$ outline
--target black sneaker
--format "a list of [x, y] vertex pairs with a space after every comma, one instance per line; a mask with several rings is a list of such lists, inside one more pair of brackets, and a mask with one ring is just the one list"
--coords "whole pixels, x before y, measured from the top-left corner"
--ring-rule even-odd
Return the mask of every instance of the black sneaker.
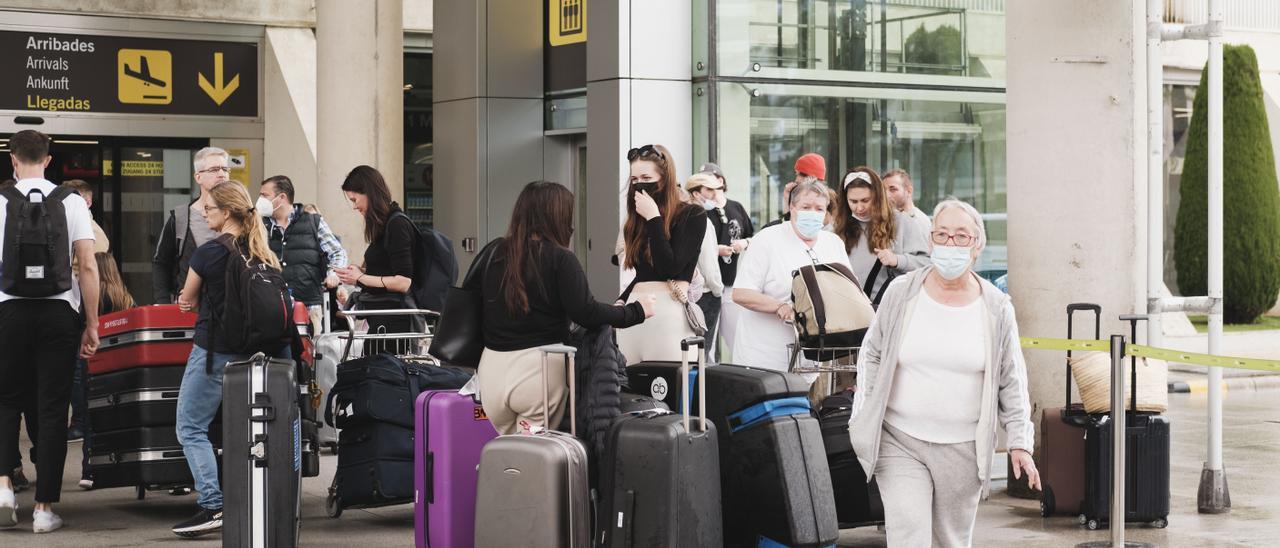
[[197, 514], [191, 518], [174, 526], [172, 532], [181, 537], [191, 538], [221, 530], [223, 513], [222, 508], [214, 509], [209, 509], [201, 508]]
[[23, 491], [30, 486], [30, 482], [25, 476], [22, 467], [18, 467], [13, 472], [11, 476], [11, 482], [15, 493]]

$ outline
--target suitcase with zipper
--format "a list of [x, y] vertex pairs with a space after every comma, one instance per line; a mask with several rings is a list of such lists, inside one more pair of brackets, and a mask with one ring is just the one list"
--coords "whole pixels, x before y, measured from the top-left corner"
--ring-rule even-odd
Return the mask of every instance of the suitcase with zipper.
[[425, 391], [418, 397], [415, 407], [416, 423], [414, 439], [415, 543], [418, 548], [470, 548], [473, 544], [479, 464], [483, 446], [498, 435], [482, 408], [470, 397], [451, 390]]
[[98, 352], [88, 360], [89, 375], [96, 375], [134, 368], [185, 364], [192, 350], [196, 313], [181, 312], [176, 304], [137, 307], [104, 315], [99, 320], [100, 346]]
[[222, 537], [224, 546], [240, 547], [297, 546], [299, 533], [302, 458], [301, 445], [301, 422], [295, 361], [269, 358], [259, 352], [246, 361], [229, 363], [226, 367], [223, 388], [223, 470], [222, 485], [225, 498]]
[[[97, 433], [93, 436], [89, 450], [89, 461], [94, 480], [94, 488], [139, 487], [140, 491], [192, 486], [193, 479], [182, 448], [173, 425], [124, 429]], [[210, 441], [216, 453], [222, 445], [221, 425], [214, 421], [209, 430]]]
[[90, 376], [88, 382], [88, 407], [90, 423], [96, 433], [123, 429], [167, 425], [172, 429], [175, 422], [178, 393], [185, 370], [185, 364], [127, 369]]
[[[592, 515], [589, 488], [588, 460], [586, 448], [576, 436], [576, 421], [570, 420], [571, 434], [546, 429], [532, 434], [502, 435], [487, 443], [481, 454], [476, 506], [475, 545], [482, 547], [531, 547], [586, 548], [592, 545]], [[576, 416], [574, 357], [575, 348], [563, 345], [543, 346], [544, 410], [549, 399], [546, 381], [549, 355], [565, 356], [568, 366], [569, 416]]]
[[[706, 370], [709, 385], [706, 402], [706, 415], [715, 425], [719, 439], [722, 498], [722, 516], [725, 546], [754, 546], [760, 543], [799, 547], [829, 546], [837, 541], [839, 534], [834, 495], [820, 425], [813, 416], [808, 398], [809, 384], [802, 377], [788, 372], [722, 363]], [[654, 396], [673, 406], [688, 405], [697, 410], [697, 402], [683, 392], [678, 362], [645, 362], [627, 368], [631, 387], [649, 387]], [[696, 386], [700, 375], [690, 373], [690, 386]]]
[[[1156, 528], [1167, 527], [1170, 509], [1171, 440], [1169, 419], [1161, 414], [1137, 411], [1137, 376], [1136, 357], [1131, 357], [1130, 409], [1125, 410], [1125, 511], [1124, 521], [1129, 522], [1145, 522]], [[1096, 529], [1111, 520], [1112, 479], [1114, 430], [1111, 413], [1093, 415], [1085, 433], [1085, 488], [1081, 519], [1089, 529]], [[1122, 315], [1119, 319], [1131, 322], [1132, 342], [1137, 340], [1137, 322], [1146, 319], [1146, 315]]]
[[[1070, 361], [1073, 353], [1068, 349], [1066, 356], [1067, 364], [1065, 399], [1066, 405], [1062, 407], [1043, 409], [1040, 427], [1042, 434], [1039, 468], [1042, 483], [1041, 504], [1041, 513], [1045, 518], [1054, 515], [1079, 515], [1083, 509], [1085, 493], [1085, 431], [1091, 419], [1085, 412], [1082, 404], [1071, 404], [1072, 375]], [[1067, 338], [1073, 339], [1073, 316], [1077, 311], [1092, 311], [1094, 315], [1094, 340], [1100, 339], [1100, 324], [1101, 306], [1090, 303], [1072, 303], [1067, 306]], [[1010, 461], [1008, 478], [1013, 478], [1012, 461]]]
[[[718, 438], [715, 425], [701, 412], [691, 420], [688, 405], [679, 415], [659, 409], [628, 412], [615, 419], [608, 432], [600, 470], [601, 486], [600, 517], [596, 539], [601, 545], [619, 548], [635, 546], [720, 546], [724, 544], [720, 503], [720, 479]], [[683, 359], [681, 379], [689, 379], [687, 355], [691, 348], [698, 356], [697, 370], [707, 371], [703, 337], [692, 337], [681, 342]], [[704, 402], [707, 382], [698, 383], [699, 399]], [[688, 387], [682, 387], [682, 392], [691, 393]]]

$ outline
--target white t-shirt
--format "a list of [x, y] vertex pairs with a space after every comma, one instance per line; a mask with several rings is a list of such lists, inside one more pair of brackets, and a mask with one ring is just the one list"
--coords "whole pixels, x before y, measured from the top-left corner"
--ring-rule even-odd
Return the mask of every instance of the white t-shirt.
[[[66, 213], [69, 242], [69, 257], [74, 257], [74, 242], [82, 240], [94, 241], [93, 219], [85, 201], [79, 194], [72, 192], [63, 201]], [[33, 189], [39, 190], [47, 196], [58, 187], [45, 179], [33, 179], [18, 180], [15, 188], [24, 196]], [[71, 289], [55, 296], [45, 297], [47, 299], [60, 299], [66, 301], [76, 311], [80, 310], [81, 295], [79, 285], [73, 280]], [[7, 218], [7, 199], [0, 194], [0, 242], [4, 240]], [[19, 298], [0, 292], [0, 302]]]
[[[763, 229], [754, 236], [749, 247], [741, 256], [734, 288], [755, 290], [780, 301], [790, 302], [793, 274], [796, 269], [810, 264], [837, 263], [849, 266], [842, 239], [832, 233], [821, 230], [811, 248], [793, 229], [793, 221], [784, 223]], [[738, 364], [778, 370], [787, 370], [789, 355], [787, 345], [795, 341], [794, 328], [781, 320], [776, 314], [757, 312], [743, 307], [739, 312], [732, 352], [733, 361]]]
[[956, 307], [939, 303], [922, 290], [910, 319], [904, 330], [895, 374], [886, 409], [885, 422], [919, 440], [943, 444], [974, 441], [980, 413], [987, 348], [984, 303], [980, 297], [968, 305]]

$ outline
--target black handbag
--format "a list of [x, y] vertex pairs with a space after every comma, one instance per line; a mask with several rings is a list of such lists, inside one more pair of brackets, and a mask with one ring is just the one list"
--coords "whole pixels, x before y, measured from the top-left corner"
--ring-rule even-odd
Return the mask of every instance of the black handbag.
[[[484, 348], [482, 320], [483, 298], [482, 289], [464, 289], [470, 286], [475, 276], [481, 276], [479, 286], [483, 285], [483, 273], [487, 271], [496, 247], [492, 242], [481, 253], [468, 271], [460, 287], [450, 287], [428, 352], [432, 356], [449, 365], [477, 368]], [[483, 258], [483, 268], [476, 267]]]

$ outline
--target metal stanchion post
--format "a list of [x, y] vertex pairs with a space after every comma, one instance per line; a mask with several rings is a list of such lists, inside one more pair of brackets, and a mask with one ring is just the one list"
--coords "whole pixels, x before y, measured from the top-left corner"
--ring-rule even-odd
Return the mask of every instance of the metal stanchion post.
[[1110, 414], [1112, 425], [1112, 484], [1110, 512], [1111, 541], [1095, 541], [1078, 544], [1076, 548], [1154, 548], [1153, 544], [1125, 541], [1126, 506], [1126, 420], [1124, 372], [1125, 342], [1123, 335], [1112, 335], [1110, 339], [1111, 369], [1111, 410]]

